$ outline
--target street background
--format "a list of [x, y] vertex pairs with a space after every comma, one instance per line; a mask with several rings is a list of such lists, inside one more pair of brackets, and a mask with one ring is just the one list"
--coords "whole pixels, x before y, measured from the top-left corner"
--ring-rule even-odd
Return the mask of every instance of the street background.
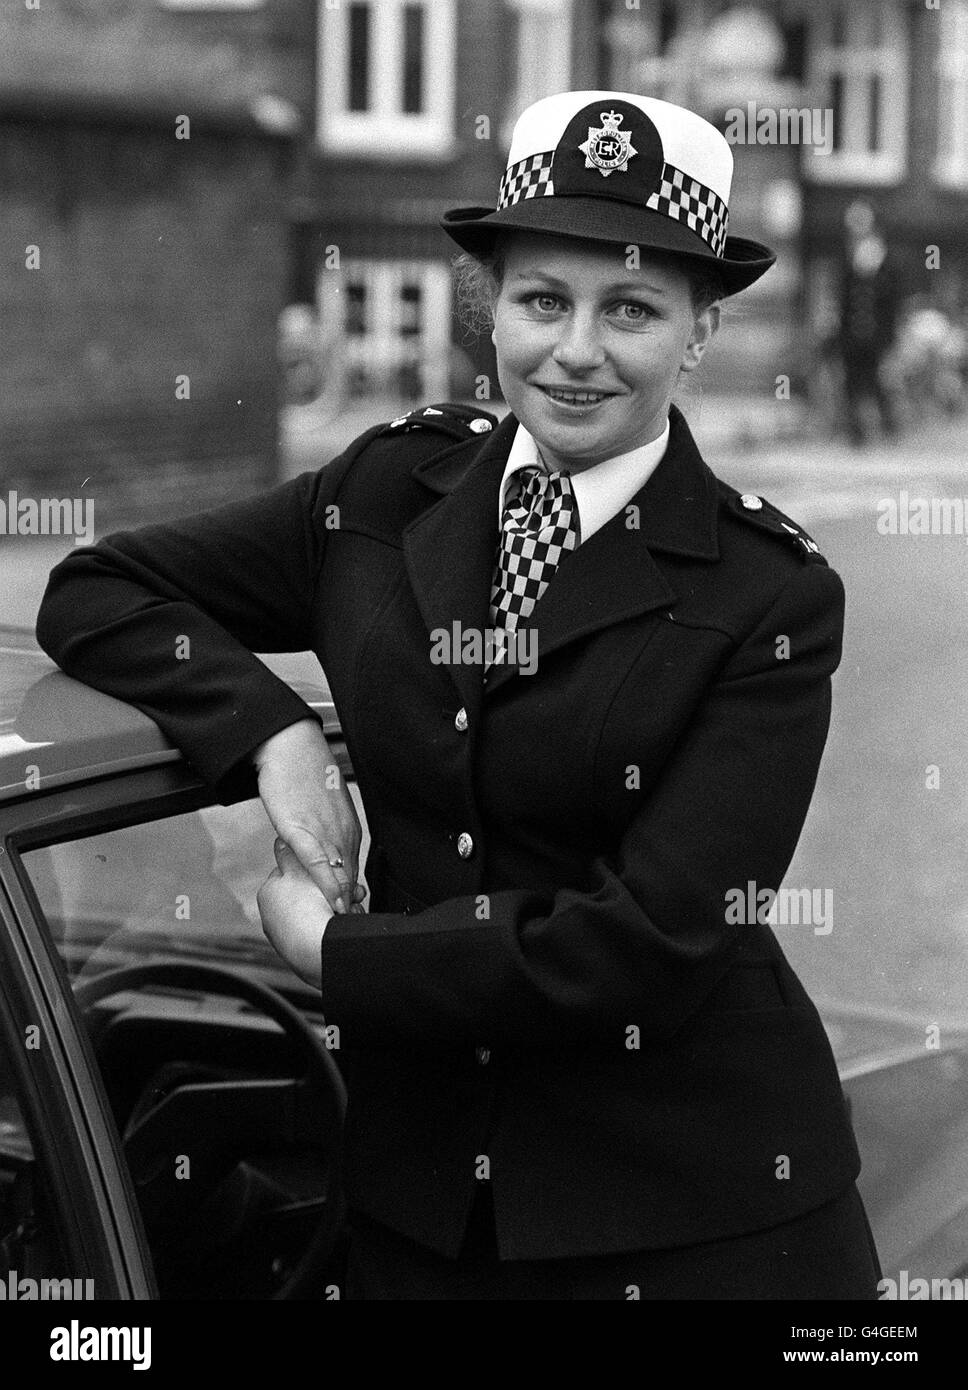
[[[769, 136], [752, 121], [734, 150], [733, 229], [777, 247], [779, 264], [734, 305], [683, 407], [711, 467], [742, 490], [763, 494], [808, 528], [847, 586], [846, 645], [820, 784], [788, 884], [833, 890], [834, 929], [780, 928], [781, 941], [816, 994], [904, 1012], [916, 1030], [945, 1019], [968, 1021], [968, 624], [966, 535], [879, 535], [876, 508], [883, 497], [968, 498], [965, 332], [968, 274], [968, 2], [947, 0], [936, 10], [889, 0], [773, 0], [750, 6], [719, 1], [421, 0], [403, 24], [401, 0], [349, 7], [294, 0], [184, 6], [144, 0], [44, 0], [43, 10], [8, 7], [0, 18], [0, 237], [12, 252], [0, 266], [0, 496], [90, 498], [96, 533], [194, 512], [324, 465], [363, 429], [424, 403], [456, 398], [502, 413], [488, 337], [470, 338], [453, 317], [450, 253], [436, 221], [449, 206], [493, 203], [514, 114], [548, 92], [575, 87], [640, 91], [692, 106], [726, 129], [730, 110], [799, 108], [833, 116], [830, 149]], [[0, 621], [30, 625], [50, 566], [72, 547], [72, 538], [0, 534]]]
[[[778, 940], [821, 1009], [862, 1137], [864, 1194], [886, 1262], [926, 1259], [925, 1273], [968, 1272], [968, 259], [968, 0], [406, 0], [41, 0], [0, 10], [0, 667], [11, 626], [32, 627], [49, 569], [74, 548], [72, 536], [27, 534], [17, 503], [66, 499], [90, 504], [95, 535], [201, 512], [327, 465], [360, 432], [425, 404], [453, 400], [504, 414], [489, 333], [471, 334], [456, 315], [452, 248], [437, 224], [456, 205], [494, 206], [515, 115], [543, 96], [566, 89], [631, 91], [686, 105], [717, 125], [734, 147], [729, 230], [776, 248], [776, 267], [724, 309], [723, 328], [678, 400], [711, 468], [742, 492], [763, 495], [806, 529], [844, 581], [847, 599], [844, 657], [833, 681], [832, 725], [811, 809], [784, 887], [821, 897], [831, 916], [775, 926]], [[941, 501], [953, 525], [911, 535], [877, 528], [882, 502]], [[291, 675], [318, 676], [312, 656], [285, 657]], [[18, 722], [19, 686], [7, 722]]]

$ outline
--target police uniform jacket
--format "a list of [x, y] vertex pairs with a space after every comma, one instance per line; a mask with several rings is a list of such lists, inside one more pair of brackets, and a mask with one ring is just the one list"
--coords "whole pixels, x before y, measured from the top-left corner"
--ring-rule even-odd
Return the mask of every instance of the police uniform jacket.
[[[322, 1000], [327, 1022], [338, 1025], [348, 1090], [346, 1189], [350, 1205], [445, 1255], [457, 1254], [478, 1183], [489, 1182], [502, 1258], [547, 1258], [684, 1245], [765, 1228], [816, 1208], [850, 1186], [860, 1165], [822, 1021], [765, 923], [735, 921], [735, 889], [779, 889], [806, 816], [828, 728], [831, 676], [841, 656], [843, 585], [803, 531], [767, 503], [741, 496], [711, 473], [675, 407], [667, 453], [630, 505], [564, 559], [527, 625], [537, 636], [536, 670], [494, 666], [485, 682], [465, 634], [485, 631], [497, 539], [497, 493], [517, 421], [440, 405], [368, 431], [332, 463], [261, 496], [183, 521], [111, 536], [56, 567], [39, 617], [39, 641], [67, 671], [148, 711], [224, 801], [255, 792], [250, 755], [270, 735], [307, 715], [306, 705], [250, 653], [312, 649], [330, 681], [369, 821], [370, 914], [333, 917], [322, 942]], [[174, 657], [181, 636], [190, 637], [191, 662]]]

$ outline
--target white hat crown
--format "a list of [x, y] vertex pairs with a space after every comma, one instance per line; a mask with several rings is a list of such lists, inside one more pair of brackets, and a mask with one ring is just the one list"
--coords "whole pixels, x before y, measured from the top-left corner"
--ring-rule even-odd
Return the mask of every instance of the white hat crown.
[[498, 235], [509, 232], [563, 236], [585, 242], [624, 247], [631, 245], [679, 258], [684, 264], [702, 268], [726, 295], [752, 286], [775, 263], [776, 255], [767, 245], [728, 232], [733, 152], [723, 133], [697, 113], [661, 99], [626, 92], [583, 90], [550, 95], [527, 108], [517, 120], [496, 206], [453, 208], [441, 218], [441, 227], [464, 250], [478, 258], [492, 256]]
[[665, 159], [711, 189], [728, 205], [733, 171], [733, 152], [725, 136], [704, 118], [686, 108], [656, 98], [612, 91], [589, 90], [562, 93], [543, 98], [526, 109], [515, 123], [507, 163], [511, 165], [545, 150], [556, 148], [572, 118], [585, 107], [597, 103], [610, 110], [617, 100], [639, 108], [655, 124], [660, 136]]
[[701, 116], [685, 108], [655, 98], [612, 91], [588, 90], [551, 95], [526, 108], [516, 123], [498, 201], [499, 210], [531, 197], [598, 196], [638, 205], [688, 226], [720, 257], [726, 241], [733, 155], [725, 136]]

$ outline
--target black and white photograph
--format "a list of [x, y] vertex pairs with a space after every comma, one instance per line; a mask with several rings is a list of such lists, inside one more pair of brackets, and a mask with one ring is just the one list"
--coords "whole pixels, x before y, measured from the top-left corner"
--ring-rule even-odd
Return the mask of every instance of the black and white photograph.
[[[770, 1369], [800, 1362], [917, 1363], [951, 1318], [921, 1305], [968, 1299], [968, 0], [10, 0], [0, 28], [0, 1334], [43, 1305], [34, 1361], [192, 1366], [163, 1304], [238, 1305], [297, 1302], [324, 1347], [346, 1301], [663, 1302], [639, 1324], [653, 1345], [726, 1327], [771, 1330]], [[232, 1325], [272, 1329], [269, 1311], [236, 1311]]]

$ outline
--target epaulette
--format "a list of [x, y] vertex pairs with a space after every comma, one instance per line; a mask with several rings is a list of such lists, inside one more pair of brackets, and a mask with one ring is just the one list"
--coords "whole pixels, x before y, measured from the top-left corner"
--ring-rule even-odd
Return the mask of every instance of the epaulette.
[[431, 430], [458, 441], [485, 435], [493, 430], [499, 422], [496, 417], [473, 407], [456, 403], [441, 403], [418, 408], [387, 423], [379, 433], [384, 434], [406, 433], [414, 429]]
[[767, 500], [755, 494], [731, 492], [727, 497], [725, 505], [736, 516], [764, 531], [768, 532], [796, 550], [803, 560], [823, 560], [819, 547], [810, 535], [799, 525], [793, 521]]

